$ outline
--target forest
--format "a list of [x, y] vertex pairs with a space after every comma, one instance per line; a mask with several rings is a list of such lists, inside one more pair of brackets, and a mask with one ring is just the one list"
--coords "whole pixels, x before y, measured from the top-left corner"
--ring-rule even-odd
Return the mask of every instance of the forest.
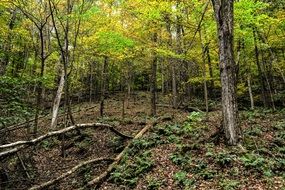
[[88, 189], [111, 190], [233, 190], [237, 189], [244, 190], [285, 190], [285, 0], [0, 0], [0, 190], [83, 190]]

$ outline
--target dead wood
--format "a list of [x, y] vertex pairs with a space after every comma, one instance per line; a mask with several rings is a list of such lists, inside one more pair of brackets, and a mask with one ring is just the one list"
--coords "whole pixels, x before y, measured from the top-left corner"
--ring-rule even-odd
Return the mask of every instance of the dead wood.
[[[96, 186], [98, 187], [107, 177], [113, 170], [118, 163], [119, 163], [123, 156], [126, 152], [130, 146], [132, 142], [129, 142], [128, 144], [120, 154], [116, 156], [115, 161], [110, 165], [109, 166], [105, 172], [104, 172], [100, 175], [96, 177], [92, 180], [89, 183], [88, 181], [87, 187]], [[152, 123], [147, 125], [132, 139], [137, 139], [143, 136], [145, 132], [149, 130], [154, 124]]]
[[63, 179], [69, 176], [74, 173], [81, 168], [87, 165], [96, 163], [104, 161], [112, 161], [115, 159], [109, 158], [96, 158], [91, 160], [85, 161], [77, 165], [68, 171], [54, 179], [46, 182], [42, 184], [31, 187], [29, 190], [36, 190], [45, 189], [50, 186], [53, 185]]
[[112, 126], [107, 124], [97, 123], [92, 123], [88, 124], [80, 124], [68, 127], [57, 131], [53, 131], [41, 136], [31, 140], [27, 141], [18, 141], [13, 143], [2, 145], [1, 144], [0, 149], [7, 148], [14, 148], [0, 153], [0, 158], [19, 151], [20, 150], [28, 146], [30, 146], [42, 141], [45, 139], [55, 136], [57, 136], [66, 133], [70, 131], [82, 129], [87, 128], [96, 128], [101, 127], [110, 129], [115, 134], [124, 138], [132, 139], [133, 137], [127, 135], [122, 133], [116, 129]]

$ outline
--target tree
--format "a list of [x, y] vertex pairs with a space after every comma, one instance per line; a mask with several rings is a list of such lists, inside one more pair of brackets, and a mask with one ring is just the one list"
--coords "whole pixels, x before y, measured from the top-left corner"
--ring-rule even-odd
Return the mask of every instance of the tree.
[[229, 145], [235, 145], [238, 143], [240, 130], [238, 120], [238, 112], [236, 92], [236, 67], [234, 59], [233, 37], [233, 24], [234, 18], [233, 20], [234, 0], [212, 0], [216, 20], [217, 24], [219, 44], [219, 56], [220, 70], [222, 89], [222, 103], [223, 123], [223, 127], [226, 139]]

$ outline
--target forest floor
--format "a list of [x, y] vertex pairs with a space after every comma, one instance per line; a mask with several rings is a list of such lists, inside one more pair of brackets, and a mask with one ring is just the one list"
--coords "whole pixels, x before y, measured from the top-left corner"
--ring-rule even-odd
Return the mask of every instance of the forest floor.
[[[217, 133], [220, 125], [221, 117], [220, 111], [211, 111], [207, 117], [204, 113], [196, 112], [188, 112], [184, 110], [161, 107], [158, 107], [158, 119], [149, 117], [148, 95], [139, 92], [137, 99], [129, 102], [129, 107], [125, 109], [124, 118], [122, 114], [122, 103], [120, 95], [106, 99], [105, 117], [99, 118], [99, 103], [84, 103], [76, 106], [74, 116], [77, 124], [98, 122], [110, 124], [123, 133], [134, 136], [150, 122], [157, 121], [155, 125], [141, 138], [132, 141], [131, 145], [115, 169], [101, 185], [99, 189], [117, 190], [122, 189], [162, 189], [223, 189], [227, 190], [236, 189], [285, 189], [285, 111], [281, 110], [274, 112], [267, 110], [241, 111], [240, 116], [243, 135], [243, 141], [241, 145], [236, 147], [229, 147], [225, 145], [221, 137]], [[0, 189], [27, 189], [33, 185], [40, 184], [53, 179], [82, 162], [96, 158], [112, 158], [119, 154], [130, 141], [114, 135], [110, 130], [102, 128], [81, 130], [81, 136], [75, 131], [69, 133], [65, 136], [54, 137], [47, 139], [32, 147], [20, 152], [17, 156], [6, 158], [4, 162], [8, 163], [6, 170], [9, 177], [7, 182], [0, 181]], [[102, 162], [98, 164], [87, 165], [49, 188], [52, 189], [75, 189], [85, 186], [86, 183], [106, 170], [110, 162]], [[29, 135], [30, 131], [26, 128], [13, 131], [9, 135], [9, 142], [31, 138]], [[49, 129], [49, 118], [41, 119], [39, 135], [47, 133]], [[62, 156], [62, 144], [65, 148], [65, 157]], [[24, 163], [26, 168], [24, 171], [20, 162]], [[64, 122], [60, 118], [59, 123]]]

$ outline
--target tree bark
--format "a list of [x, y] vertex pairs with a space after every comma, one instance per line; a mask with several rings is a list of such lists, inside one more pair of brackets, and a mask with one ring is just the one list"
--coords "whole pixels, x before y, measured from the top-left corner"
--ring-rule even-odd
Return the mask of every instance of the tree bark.
[[42, 99], [43, 87], [42, 80], [44, 75], [45, 63], [46, 57], [45, 48], [45, 44], [44, 39], [45, 41], [44, 34], [44, 26], [46, 25], [42, 25], [39, 29], [40, 38], [41, 58], [41, 64], [40, 79], [38, 83], [37, 92], [37, 104], [35, 116], [35, 124], [33, 134], [35, 136], [37, 135], [38, 127], [38, 119], [40, 112]]
[[[153, 59], [151, 67], [151, 82], [150, 86], [151, 98], [151, 116], [156, 116], [156, 104], [157, 88], [157, 56], [155, 50], [153, 50]], [[157, 43], [157, 34], [155, 33], [153, 37], [153, 42], [156, 43]]]
[[234, 59], [233, 36], [233, 18], [234, 0], [212, 0], [213, 5], [217, 24], [218, 31], [219, 47], [219, 56], [220, 70], [222, 89], [222, 103], [223, 123], [224, 131], [226, 140], [229, 145], [236, 145], [238, 144], [240, 132], [238, 118], [238, 108], [236, 94], [236, 67]]
[[262, 98], [263, 103], [265, 107], [268, 107], [268, 102], [266, 92], [266, 88], [263, 72], [260, 64], [259, 57], [259, 50], [257, 45], [257, 41], [256, 32], [254, 28], [253, 31], [254, 42], [255, 50], [255, 55], [256, 63], [258, 70], [259, 79], [261, 84]]
[[62, 71], [59, 84], [58, 87], [58, 88], [55, 99], [54, 100], [53, 107], [52, 118], [51, 125], [51, 129], [54, 129], [56, 127], [57, 123], [58, 112], [60, 104], [61, 98], [63, 91], [65, 80], [65, 72], [63, 68]]
[[201, 29], [200, 28], [199, 33], [201, 44], [202, 56], [202, 60], [203, 64], [202, 62], [203, 78], [204, 94], [205, 107], [206, 111], [206, 115], [208, 115], [209, 110], [208, 97], [208, 91], [206, 75], [206, 48], [203, 42], [202, 37]]
[[251, 106], [252, 111], [254, 108], [254, 102], [252, 90], [251, 79], [251, 75], [249, 74], [247, 78], [248, 88], [250, 98]]
[[104, 106], [105, 96], [107, 77], [108, 61], [108, 57], [105, 56], [104, 59], [103, 67], [102, 76], [101, 92], [100, 101], [100, 116], [103, 117], [104, 113]]

